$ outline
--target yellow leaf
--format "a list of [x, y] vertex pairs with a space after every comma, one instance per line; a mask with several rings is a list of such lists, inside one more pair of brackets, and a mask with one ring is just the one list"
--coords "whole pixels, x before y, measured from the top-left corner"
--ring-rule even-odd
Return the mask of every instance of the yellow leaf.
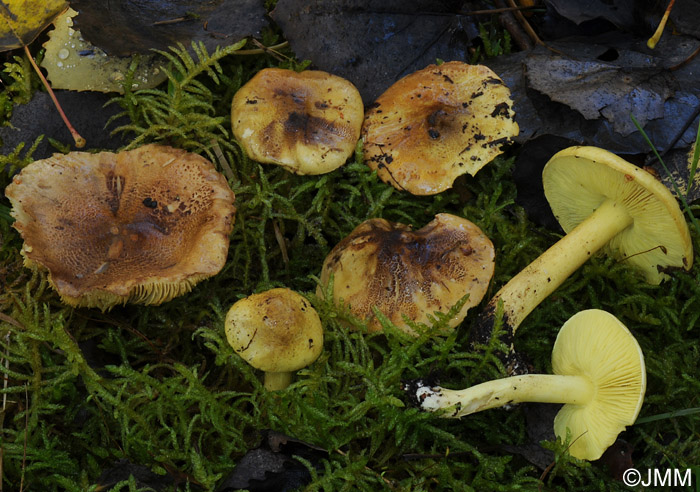
[[22, 47], [32, 42], [42, 30], [46, 28], [53, 20], [57, 16], [68, 7], [68, 2], [64, 0], [0, 0], [0, 47], [0, 51], [5, 51]]

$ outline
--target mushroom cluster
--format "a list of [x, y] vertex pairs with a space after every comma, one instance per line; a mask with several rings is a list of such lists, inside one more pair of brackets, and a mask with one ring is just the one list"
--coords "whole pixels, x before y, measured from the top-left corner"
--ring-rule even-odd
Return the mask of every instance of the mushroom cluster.
[[126, 303], [159, 304], [189, 291], [200, 281], [217, 273], [223, 268], [228, 254], [229, 237], [234, 223], [234, 194], [221, 174], [203, 157], [180, 149], [152, 144], [119, 153], [104, 152], [98, 153], [73, 152], [33, 162], [15, 177], [5, 191], [13, 206], [14, 225], [24, 240], [22, 254], [28, 267], [38, 266], [48, 270], [48, 280], [68, 305], [107, 309]]

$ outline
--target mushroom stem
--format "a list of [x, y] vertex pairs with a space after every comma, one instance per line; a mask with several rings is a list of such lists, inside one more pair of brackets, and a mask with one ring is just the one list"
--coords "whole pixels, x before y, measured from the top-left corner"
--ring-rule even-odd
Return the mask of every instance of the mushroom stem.
[[595, 395], [595, 385], [588, 377], [569, 375], [550, 375], [538, 374], [514, 376], [486, 382], [461, 390], [453, 390], [442, 388], [419, 387], [416, 393], [421, 409], [433, 412], [450, 409], [455, 411], [446, 413], [446, 417], [458, 418], [488, 409], [500, 407], [512, 403], [530, 402], [543, 403], [567, 403], [577, 405], [586, 405]]
[[494, 323], [494, 317], [499, 301], [503, 302], [505, 326], [509, 329], [508, 335], [514, 334], [518, 327], [531, 311], [556, 289], [576, 270], [614, 237], [632, 224], [633, 220], [623, 207], [613, 200], [607, 198], [591, 215], [527, 266], [498, 291], [489, 302], [477, 323], [472, 339], [477, 343], [487, 343], [490, 338]]
[[288, 387], [292, 382], [293, 372], [265, 372], [263, 380], [264, 387], [269, 391], [275, 391], [284, 389]]

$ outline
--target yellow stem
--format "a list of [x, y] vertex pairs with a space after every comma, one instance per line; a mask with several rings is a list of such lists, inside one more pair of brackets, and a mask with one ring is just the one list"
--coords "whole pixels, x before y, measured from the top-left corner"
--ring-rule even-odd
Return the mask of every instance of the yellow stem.
[[526, 267], [499, 290], [486, 308], [492, 308], [494, 312], [499, 300], [503, 300], [504, 312], [506, 323], [514, 332], [529, 313], [564, 282], [569, 276], [620, 232], [632, 224], [632, 219], [622, 206], [609, 199], [601, 204], [591, 215]]
[[420, 405], [423, 410], [432, 411], [450, 410], [444, 417], [457, 418], [485, 410], [499, 407], [512, 403], [530, 402], [547, 403], [560, 403], [581, 405], [589, 402], [595, 396], [595, 387], [589, 378], [582, 376], [556, 375], [521, 375], [486, 382], [461, 390], [453, 390], [442, 388], [424, 388]]
[[293, 372], [265, 372], [264, 377], [264, 387], [269, 391], [275, 391], [284, 389], [288, 387], [292, 380]]

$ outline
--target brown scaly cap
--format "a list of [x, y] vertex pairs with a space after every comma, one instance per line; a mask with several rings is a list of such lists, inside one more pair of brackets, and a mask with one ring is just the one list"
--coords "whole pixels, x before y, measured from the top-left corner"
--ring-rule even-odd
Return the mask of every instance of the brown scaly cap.
[[363, 102], [357, 89], [346, 79], [324, 72], [311, 70], [298, 73], [291, 70], [269, 68], [260, 71], [234, 95], [232, 106], [232, 126], [233, 134], [251, 159], [264, 163], [278, 164], [295, 173], [315, 175], [330, 172], [343, 165], [352, 154], [359, 139], [364, 112]]
[[501, 146], [519, 133], [519, 127], [515, 122], [509, 90], [498, 76], [487, 67], [454, 61], [437, 66], [431, 65], [399, 80], [380, 96], [366, 113], [362, 129], [365, 162], [376, 171], [381, 179], [397, 188], [418, 195], [433, 195], [450, 188], [457, 177], [466, 173], [473, 175], [502, 151]]
[[470, 297], [458, 315], [450, 322], [450, 327], [457, 326], [465, 317], [469, 308], [479, 303], [485, 294], [494, 270], [494, 248], [488, 237], [473, 223], [463, 218], [448, 214], [438, 214], [435, 219], [415, 232], [408, 226], [376, 218], [364, 222], [333, 248], [324, 262], [317, 294], [322, 295], [322, 286], [327, 285], [333, 273], [333, 299], [348, 305], [353, 315], [366, 321], [371, 331], [381, 331], [381, 325], [371, 309], [375, 306], [399, 328], [411, 334], [415, 334], [404, 320], [403, 315], [416, 322], [429, 323], [429, 318], [435, 311], [446, 312], [466, 293], [470, 293]]
[[48, 270], [50, 282], [66, 303], [74, 306], [97, 307], [103, 310], [125, 303], [159, 304], [189, 291], [196, 283], [219, 272], [225, 262], [234, 219], [234, 195], [225, 180], [205, 158], [179, 149], [156, 145], [148, 145], [119, 153], [103, 152], [99, 153], [73, 152], [33, 162], [15, 177], [5, 191], [13, 206], [14, 226], [25, 240], [22, 252], [27, 267], [38, 265]]

